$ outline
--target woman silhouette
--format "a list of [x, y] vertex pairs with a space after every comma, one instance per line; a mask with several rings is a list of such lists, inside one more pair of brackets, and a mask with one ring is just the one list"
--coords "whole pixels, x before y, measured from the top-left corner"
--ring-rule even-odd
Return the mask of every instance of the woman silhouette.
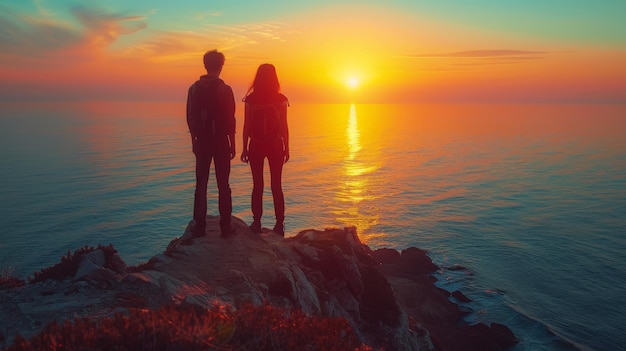
[[253, 189], [251, 199], [251, 205], [253, 216], [253, 222], [250, 227], [252, 231], [258, 233], [262, 231], [261, 220], [263, 209], [262, 198], [264, 186], [264, 159], [268, 158], [271, 180], [271, 187], [273, 198], [276, 222], [272, 231], [284, 236], [284, 197], [282, 187], [282, 174], [283, 164], [290, 159], [289, 146], [289, 137], [287, 121], [287, 115], [288, 99], [280, 91], [280, 87], [275, 68], [272, 64], [262, 64], [258, 68], [253, 82], [244, 99], [245, 105], [245, 117], [243, 131], [243, 151], [241, 155], [241, 160], [250, 165], [253, 181]]

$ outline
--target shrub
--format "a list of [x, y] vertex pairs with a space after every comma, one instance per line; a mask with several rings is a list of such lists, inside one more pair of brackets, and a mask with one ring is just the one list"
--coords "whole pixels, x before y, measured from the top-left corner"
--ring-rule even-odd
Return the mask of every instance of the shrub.
[[0, 289], [8, 289], [13, 288], [20, 287], [25, 285], [25, 281], [16, 277], [13, 269], [7, 268], [2, 268], [0, 271]]
[[[29, 283], [35, 283], [51, 279], [61, 281], [67, 278], [74, 276], [82, 259], [85, 254], [98, 250], [103, 250], [106, 258], [106, 262], [109, 263], [111, 257], [118, 251], [111, 245], [105, 246], [100, 245], [96, 248], [88, 246], [76, 250], [72, 254], [69, 250], [67, 255], [61, 257], [61, 262], [51, 267], [45, 268], [38, 272], [34, 272], [34, 278], [28, 277]], [[105, 265], [105, 268], [110, 268]]]
[[289, 312], [283, 309], [279, 309], [269, 305], [264, 305], [259, 307], [246, 306], [238, 311], [236, 319], [235, 339], [232, 343], [236, 350], [337, 350], [366, 350], [366, 346], [361, 346], [359, 339], [351, 326], [344, 318], [334, 317], [308, 316], [300, 311]]
[[111, 317], [96, 319], [87, 317], [83, 318], [75, 318], [73, 322], [68, 321], [61, 323], [53, 322], [30, 340], [26, 340], [18, 336], [15, 342], [7, 351], [30, 350], [155, 350], [216, 350], [230, 338], [233, 328], [233, 319], [221, 310], [202, 311], [198, 308], [188, 307], [183, 308], [165, 307], [156, 311], [135, 309], [130, 310], [128, 314], [118, 313]]
[[268, 305], [258, 307], [246, 306], [235, 312], [220, 307], [208, 311], [192, 306], [179, 307], [167, 306], [155, 311], [134, 309], [125, 314], [120, 313], [99, 319], [89, 318], [76, 318], [73, 322], [67, 321], [61, 324], [54, 322], [43, 329], [39, 334], [28, 340], [18, 336], [14, 344], [5, 351], [60, 350], [68, 351], [91, 350], [143, 350], [147, 351], [204, 350], [253, 350], [257, 351], [270, 350], [372, 350], [367, 346], [361, 345], [355, 333], [345, 319], [339, 318], [310, 317], [299, 311], [291, 312]]

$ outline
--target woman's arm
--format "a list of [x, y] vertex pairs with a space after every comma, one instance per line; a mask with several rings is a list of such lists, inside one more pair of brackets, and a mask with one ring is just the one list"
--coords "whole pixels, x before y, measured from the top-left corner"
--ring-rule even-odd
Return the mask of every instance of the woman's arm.
[[289, 136], [289, 132], [287, 120], [287, 112], [288, 102], [289, 101], [285, 100], [281, 107], [280, 111], [281, 117], [280, 115], [281, 125], [281, 133], [283, 140], [283, 146], [284, 152], [283, 159], [283, 163], [286, 163], [290, 158]]
[[243, 134], [243, 148], [241, 156], [241, 161], [247, 163], [248, 163], [248, 146], [250, 137], [249, 130], [250, 123], [249, 122], [250, 116], [249, 118], [250, 112], [249, 103], [245, 102], [244, 113], [244, 122], [242, 136]]

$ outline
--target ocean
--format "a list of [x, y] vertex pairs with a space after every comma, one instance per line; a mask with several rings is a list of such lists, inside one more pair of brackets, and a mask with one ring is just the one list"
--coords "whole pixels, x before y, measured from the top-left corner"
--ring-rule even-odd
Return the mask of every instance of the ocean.
[[[283, 180], [286, 202], [286, 237], [308, 228], [356, 226], [362, 241], [373, 249], [387, 247], [400, 250], [414, 245], [426, 250], [441, 269], [436, 275], [442, 288], [460, 290], [472, 299], [468, 321], [507, 324], [521, 341], [513, 350], [619, 350], [626, 345], [623, 295], [626, 290], [626, 144], [626, 105], [560, 105], [464, 104], [438, 105], [294, 104], [288, 109], [292, 158], [285, 166]], [[193, 213], [194, 161], [184, 115], [184, 102], [97, 102], [33, 103], [1, 102], [0, 115], [0, 269], [25, 277], [58, 262], [63, 254], [88, 245], [113, 244], [128, 264], [138, 264], [163, 251], [173, 238], [181, 236]], [[237, 133], [237, 157], [231, 164], [234, 215], [250, 222], [251, 176], [247, 165], [239, 161], [241, 133]], [[267, 171], [264, 226], [275, 224]], [[215, 177], [210, 174], [209, 212], [217, 215]], [[243, 106], [237, 105], [238, 131], [243, 125]]]

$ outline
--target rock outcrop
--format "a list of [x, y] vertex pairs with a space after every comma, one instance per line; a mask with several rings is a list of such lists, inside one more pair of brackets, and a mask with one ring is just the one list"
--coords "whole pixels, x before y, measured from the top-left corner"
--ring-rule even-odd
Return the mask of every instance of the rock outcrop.
[[85, 256], [74, 277], [61, 282], [42, 282], [0, 292], [3, 319], [12, 321], [0, 331], [7, 341], [18, 332], [27, 337], [52, 319], [71, 318], [76, 315], [105, 315], [130, 307], [154, 308], [168, 303], [197, 305], [205, 307], [228, 306], [234, 309], [248, 303], [259, 305], [266, 303], [289, 309], [298, 309], [310, 315], [342, 316], [351, 324], [366, 344], [387, 350], [502, 350], [514, 344], [515, 338], [507, 327], [497, 324], [468, 326], [462, 323], [463, 311], [449, 299], [452, 294], [435, 286], [431, 274], [438, 269], [421, 249], [409, 248], [401, 252], [389, 249], [373, 250], [361, 243], [354, 228], [301, 231], [296, 237], [284, 238], [268, 231], [260, 235], [252, 233], [243, 221], [233, 217], [234, 235], [226, 238], [220, 236], [218, 218], [208, 216], [206, 236], [191, 239], [189, 226], [182, 237], [172, 240], [167, 249], [138, 267], [127, 267], [119, 257], [106, 261], [102, 253], [95, 251]]

